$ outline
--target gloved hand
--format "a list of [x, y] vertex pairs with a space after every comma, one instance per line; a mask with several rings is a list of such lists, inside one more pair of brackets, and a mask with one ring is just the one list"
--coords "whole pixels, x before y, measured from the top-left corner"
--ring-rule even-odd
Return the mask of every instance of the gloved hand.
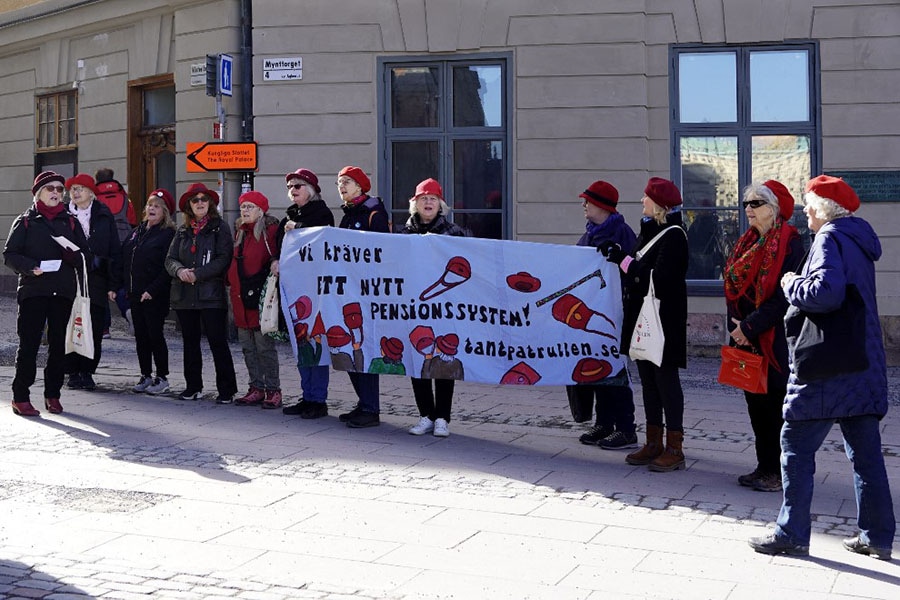
[[597, 246], [597, 252], [601, 253], [605, 257], [609, 255], [610, 249], [617, 248], [621, 249], [621, 246], [617, 243], [611, 240], [605, 240]]
[[82, 261], [82, 256], [80, 251], [63, 248], [62, 251], [62, 261], [66, 264], [70, 266], [75, 267], [80, 266]]
[[616, 243], [616, 246], [610, 249], [605, 255], [608, 261], [616, 264], [620, 265], [624, 259], [629, 255], [625, 252]]

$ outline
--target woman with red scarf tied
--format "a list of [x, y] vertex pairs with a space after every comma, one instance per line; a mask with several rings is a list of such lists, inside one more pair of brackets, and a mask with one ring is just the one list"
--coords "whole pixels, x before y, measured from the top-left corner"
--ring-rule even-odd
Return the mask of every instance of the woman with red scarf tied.
[[750, 227], [739, 239], [725, 264], [724, 285], [731, 345], [749, 347], [769, 360], [767, 393], [763, 394], [744, 392], [754, 435], [758, 465], [752, 472], [738, 477], [738, 484], [760, 491], [775, 492], [782, 490], [780, 460], [780, 433], [783, 422], [782, 409], [789, 369], [783, 318], [788, 306], [779, 283], [784, 273], [797, 270], [803, 256], [803, 246], [797, 229], [788, 222], [793, 213], [794, 199], [786, 187], [778, 181], [770, 180], [760, 184], [755, 184], [745, 188], [743, 205]]

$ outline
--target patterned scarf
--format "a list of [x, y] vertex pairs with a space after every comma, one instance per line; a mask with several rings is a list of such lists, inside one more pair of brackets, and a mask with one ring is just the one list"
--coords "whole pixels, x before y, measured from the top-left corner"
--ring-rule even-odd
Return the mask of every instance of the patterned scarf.
[[193, 237], [192, 244], [190, 250], [191, 254], [196, 253], [196, 240], [199, 233], [207, 224], [209, 221], [209, 216], [207, 215], [198, 221], [199, 220], [192, 219], [190, 222], [190, 226], [192, 233]]

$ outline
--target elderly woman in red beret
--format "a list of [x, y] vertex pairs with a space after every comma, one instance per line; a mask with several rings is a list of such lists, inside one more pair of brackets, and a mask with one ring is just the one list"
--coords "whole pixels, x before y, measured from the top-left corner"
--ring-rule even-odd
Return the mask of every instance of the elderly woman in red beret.
[[[123, 247], [123, 261], [124, 291], [130, 307], [134, 331], [136, 350], [141, 375], [137, 384], [131, 389], [135, 392], [154, 395], [168, 392], [170, 388], [168, 380], [169, 368], [168, 349], [164, 331], [165, 320], [169, 312], [171, 279], [165, 269], [165, 259], [175, 232], [175, 226], [172, 216], [175, 210], [175, 200], [167, 189], [157, 189], [150, 193], [144, 207], [144, 219], [125, 239]], [[156, 377], [152, 376], [155, 363]]]
[[782, 275], [797, 270], [803, 255], [803, 246], [797, 229], [787, 221], [793, 216], [794, 199], [785, 186], [778, 181], [771, 180], [745, 188], [743, 205], [750, 227], [738, 240], [732, 253], [726, 260], [724, 272], [724, 286], [731, 345], [748, 348], [768, 359], [767, 388], [766, 393], [744, 393], [755, 441], [757, 465], [754, 471], [738, 477], [738, 484], [760, 491], [777, 492], [782, 490], [779, 437], [783, 421], [781, 413], [788, 373], [787, 350], [783, 321], [788, 305], [779, 285]]
[[233, 315], [249, 378], [249, 390], [244, 396], [235, 400], [238, 405], [261, 405], [266, 409], [280, 408], [282, 404], [278, 357], [274, 339], [261, 332], [259, 304], [262, 288], [269, 274], [272, 261], [278, 258], [276, 239], [278, 220], [267, 214], [269, 203], [267, 197], [258, 191], [251, 191], [242, 194], [239, 199], [240, 215], [235, 224], [234, 257], [228, 272], [228, 281]]
[[[287, 195], [292, 204], [287, 208], [285, 218], [280, 222], [276, 239], [279, 256], [286, 233], [299, 228], [322, 226], [334, 226], [334, 216], [331, 210], [322, 199], [318, 176], [309, 169], [300, 168], [285, 175]], [[329, 379], [329, 367], [318, 365], [322, 350], [322, 345], [317, 343], [314, 350], [309, 337], [305, 332], [303, 338], [306, 343], [298, 353], [297, 366], [301, 381], [302, 396], [299, 403], [282, 408], [282, 413], [290, 415], [298, 415], [303, 419], [317, 419], [328, 415], [327, 403]], [[272, 261], [272, 273], [279, 273], [279, 260]]]
[[110, 300], [115, 300], [121, 277], [121, 246], [114, 217], [106, 205], [96, 200], [97, 188], [92, 176], [81, 173], [65, 181], [70, 197], [69, 212], [73, 214], [82, 228], [88, 243], [88, 252], [92, 259], [88, 264], [88, 283], [91, 308], [92, 329], [94, 340], [94, 358], [87, 358], [75, 352], [66, 355], [66, 372], [70, 374], [66, 385], [71, 389], [94, 390], [96, 385], [93, 376], [101, 359], [103, 329]]
[[178, 227], [167, 254], [165, 266], [172, 280], [170, 301], [179, 321], [184, 345], [183, 365], [186, 388], [179, 396], [181, 400], [199, 400], [203, 389], [203, 358], [201, 352], [201, 333], [205, 333], [213, 358], [216, 374], [217, 404], [230, 404], [237, 391], [236, 375], [227, 336], [228, 326], [227, 302], [225, 277], [232, 260], [234, 246], [231, 231], [218, 212], [219, 195], [201, 183], [193, 183], [180, 198], [179, 205], [184, 223]]
[[12, 409], [15, 414], [30, 417], [39, 416], [40, 412], [30, 402], [30, 388], [36, 380], [37, 356], [46, 326], [48, 351], [44, 375], [44, 405], [52, 413], [63, 413], [60, 398], [64, 377], [65, 338], [68, 322], [76, 292], [77, 269], [82, 267], [81, 251], [66, 250], [52, 238], [63, 237], [82, 250], [88, 246], [83, 230], [67, 210], [64, 201], [64, 177], [53, 171], [44, 171], [35, 178], [32, 188], [33, 204], [13, 221], [3, 252], [5, 264], [18, 275], [17, 300], [17, 333], [19, 340], [15, 361], [15, 372], [12, 383]]
[[[615, 243], [607, 243], [599, 247], [609, 261], [618, 264], [623, 274], [624, 314], [621, 352], [628, 354], [639, 313], [652, 279], [656, 296], [660, 303], [659, 314], [665, 338], [662, 360], [659, 366], [647, 360], [635, 360], [641, 382], [645, 415], [647, 421], [646, 442], [640, 449], [626, 456], [626, 462], [633, 465], [647, 465], [650, 470], [666, 472], [685, 468], [685, 458], [682, 450], [684, 398], [678, 368], [686, 368], [686, 340], [687, 306], [686, 277], [688, 261], [688, 247], [685, 232], [669, 218], [673, 210], [682, 204], [681, 194], [674, 182], [653, 176], [645, 188], [642, 200], [643, 217], [634, 255], [627, 253]], [[667, 435], [663, 446], [663, 429]]]

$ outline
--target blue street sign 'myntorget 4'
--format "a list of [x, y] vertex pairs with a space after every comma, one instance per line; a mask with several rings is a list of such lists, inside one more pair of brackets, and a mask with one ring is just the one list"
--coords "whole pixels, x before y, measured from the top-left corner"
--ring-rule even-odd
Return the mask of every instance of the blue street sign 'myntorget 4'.
[[223, 95], [231, 97], [232, 96], [233, 64], [233, 59], [231, 55], [225, 54], [221, 54], [219, 64], [219, 75], [218, 79], [219, 87], [219, 92]]

